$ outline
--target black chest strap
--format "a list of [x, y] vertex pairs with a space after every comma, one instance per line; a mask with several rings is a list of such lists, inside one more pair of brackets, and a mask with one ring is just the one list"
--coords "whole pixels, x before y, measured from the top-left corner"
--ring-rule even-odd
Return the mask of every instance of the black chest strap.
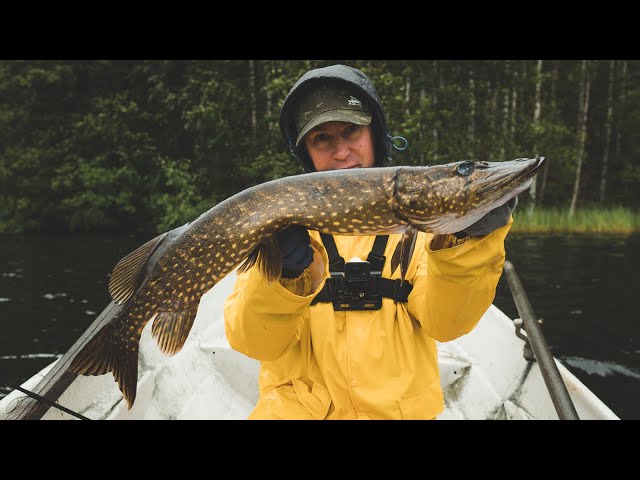
[[[384, 254], [389, 235], [378, 235], [375, 240], [372, 249], [367, 258], [370, 265], [371, 275], [368, 282], [368, 291], [386, 298], [390, 298], [398, 302], [407, 302], [413, 286], [410, 282], [399, 279], [389, 279], [381, 276], [386, 258]], [[319, 302], [331, 302], [340, 296], [345, 290], [344, 267], [345, 261], [339, 254], [332, 235], [320, 233], [321, 238], [327, 252], [329, 260], [329, 269], [331, 277], [327, 279], [323, 288], [312, 301], [312, 305]]]
[[[332, 235], [320, 233], [321, 238], [327, 252], [329, 259], [329, 269], [330, 273], [340, 273], [344, 272], [344, 268], [345, 260], [339, 255], [338, 250]], [[380, 235], [375, 238], [373, 247], [367, 258], [371, 266], [371, 272], [377, 272], [381, 273], [386, 259], [384, 253], [388, 239], [388, 235]]]

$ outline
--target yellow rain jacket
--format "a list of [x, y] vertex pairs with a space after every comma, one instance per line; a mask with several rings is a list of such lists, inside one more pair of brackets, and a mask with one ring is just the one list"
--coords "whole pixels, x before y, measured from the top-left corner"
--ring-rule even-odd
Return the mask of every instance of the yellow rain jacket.
[[[430, 243], [433, 235], [422, 233], [418, 235], [407, 278], [414, 286], [406, 304], [383, 297], [382, 309], [375, 311], [334, 311], [332, 303], [309, 304], [324, 285], [324, 279], [312, 293], [309, 271], [297, 279], [268, 283], [256, 267], [239, 275], [233, 291], [225, 303], [225, 325], [227, 338], [233, 349], [262, 362], [259, 377], [259, 400], [249, 419], [434, 419], [444, 408], [438, 365], [436, 343], [453, 340], [471, 331], [493, 301], [505, 258], [504, 240], [512, 224], [512, 218], [507, 225], [482, 238], [471, 238], [457, 246], [455, 236], [447, 236], [442, 249], [432, 250]], [[339, 253], [347, 261], [353, 257], [366, 258], [373, 246], [375, 236], [334, 236]], [[383, 277], [400, 278], [400, 267], [390, 276], [390, 259], [402, 235], [389, 235]], [[312, 247], [321, 255], [325, 266], [325, 277], [329, 277], [327, 253], [317, 232], [310, 231]]]

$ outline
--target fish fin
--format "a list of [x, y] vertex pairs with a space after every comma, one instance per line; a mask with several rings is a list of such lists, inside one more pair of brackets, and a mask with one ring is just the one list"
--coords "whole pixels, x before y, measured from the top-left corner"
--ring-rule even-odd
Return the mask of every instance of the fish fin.
[[162, 352], [168, 356], [173, 356], [181, 350], [193, 325], [197, 312], [197, 308], [174, 311], [163, 311], [158, 313], [153, 322], [152, 329], [152, 334]]
[[93, 376], [101, 375], [111, 372], [128, 404], [128, 410], [132, 407], [136, 396], [137, 386], [139, 341], [132, 348], [122, 347], [112, 343], [109, 326], [105, 326], [94, 338], [90, 340], [80, 352], [74, 358], [69, 368], [70, 372], [78, 375]]
[[451, 213], [436, 216], [427, 220], [413, 220], [413, 225], [421, 231], [436, 234], [452, 234], [463, 230], [477, 221], [489, 212], [486, 208], [482, 208], [462, 216]]
[[257, 262], [261, 247], [261, 243], [259, 243], [249, 254], [242, 264], [237, 268], [237, 273], [243, 273], [248, 270], [252, 268]]
[[242, 273], [248, 270], [257, 264], [258, 268], [266, 279], [270, 283], [279, 279], [282, 271], [282, 257], [278, 243], [274, 236], [269, 235], [262, 238], [258, 244], [243, 263], [238, 269], [238, 273]]
[[397, 244], [392, 256], [391, 261], [391, 275], [394, 275], [393, 274], [400, 264], [401, 258], [402, 245], [403, 245], [405, 237], [404, 233], [401, 240]]
[[166, 234], [164, 233], [146, 243], [120, 260], [115, 266], [111, 275], [108, 288], [112, 297], [117, 303], [121, 305], [130, 299], [134, 292], [139, 286], [140, 281], [140, 276], [148, 259], [162, 241]]
[[417, 230], [413, 228], [407, 229], [398, 243], [391, 258], [391, 276], [400, 265], [401, 269], [401, 278], [404, 280], [407, 271], [408, 265], [411, 259], [417, 236]]
[[408, 271], [408, 267], [414, 252], [415, 245], [417, 238], [417, 229], [412, 228], [407, 231], [403, 244], [403, 250], [401, 264], [401, 279], [404, 280]]

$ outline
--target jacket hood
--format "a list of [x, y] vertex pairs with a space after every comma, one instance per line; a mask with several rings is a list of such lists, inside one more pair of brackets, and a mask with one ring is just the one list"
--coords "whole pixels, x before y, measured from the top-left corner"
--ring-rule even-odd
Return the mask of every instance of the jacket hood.
[[358, 69], [343, 65], [332, 65], [332, 66], [311, 70], [305, 73], [292, 87], [281, 107], [279, 125], [285, 141], [291, 153], [300, 161], [307, 172], [316, 171], [304, 146], [296, 148], [295, 143], [298, 134], [295, 123], [294, 114], [297, 101], [308, 89], [321, 82], [334, 82], [347, 84], [361, 92], [364, 96], [368, 105], [372, 111], [372, 124], [375, 152], [375, 166], [382, 166], [387, 165], [391, 159], [390, 155], [391, 143], [383, 107], [375, 88], [367, 76]]

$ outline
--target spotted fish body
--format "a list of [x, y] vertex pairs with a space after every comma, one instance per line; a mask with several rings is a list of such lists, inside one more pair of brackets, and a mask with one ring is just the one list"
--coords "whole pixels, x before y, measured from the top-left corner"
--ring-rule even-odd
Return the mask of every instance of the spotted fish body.
[[453, 233], [464, 229], [492, 209], [506, 202], [528, 187], [543, 159], [520, 159], [509, 162], [466, 162], [428, 167], [395, 167], [328, 171], [282, 178], [249, 188], [216, 205], [192, 222], [157, 237], [122, 259], [114, 268], [109, 285], [113, 299], [124, 306], [121, 312], [93, 338], [73, 360], [70, 371], [85, 375], [99, 375], [112, 372], [130, 408], [135, 400], [137, 381], [139, 343], [141, 334], [148, 321], [153, 320], [152, 333], [162, 351], [171, 356], [183, 347], [194, 321], [201, 296], [244, 261], [250, 259], [246, 267], [256, 262], [269, 281], [279, 278], [281, 267], [274, 234], [294, 223], [328, 234], [351, 235], [370, 235], [411, 232], [418, 230], [435, 233]]

